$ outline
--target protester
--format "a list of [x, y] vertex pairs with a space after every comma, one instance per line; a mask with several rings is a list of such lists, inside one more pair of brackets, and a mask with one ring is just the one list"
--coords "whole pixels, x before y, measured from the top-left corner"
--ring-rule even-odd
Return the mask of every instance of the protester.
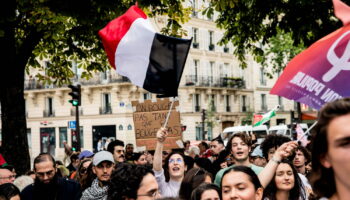
[[141, 200], [152, 200], [156, 198], [160, 197], [158, 187], [158, 185], [153, 172], [149, 167], [142, 165], [137, 165], [126, 163], [120, 164], [117, 168], [112, 174], [110, 188], [109, 186], [107, 200], [126, 200], [130, 199]]
[[198, 144], [199, 150], [200, 148], [200, 152], [199, 156], [203, 158], [209, 158], [211, 155], [211, 151], [209, 146], [207, 142], [206, 141], [202, 141]]
[[116, 164], [125, 162], [124, 147], [124, 142], [120, 140], [115, 140], [111, 142], [108, 145], [107, 151], [108, 151], [113, 154], [114, 160]]
[[211, 139], [210, 147], [211, 153], [212, 153], [210, 158], [208, 158], [212, 161], [216, 160], [221, 151], [223, 151], [225, 148], [224, 143], [220, 138], [216, 138], [212, 140]]
[[260, 147], [260, 145], [256, 146], [250, 155], [250, 162], [254, 164], [255, 165], [262, 167], [264, 167], [265, 166], [267, 162], [263, 155], [262, 151]]
[[[264, 157], [266, 158], [268, 162], [264, 169], [264, 173], [261, 175], [259, 175], [260, 180], [262, 185], [265, 187], [268, 185], [273, 178], [274, 174], [279, 163], [283, 159], [288, 159], [293, 162], [293, 154], [297, 146], [297, 141], [290, 141], [290, 138], [281, 135], [271, 134], [266, 137], [266, 139], [262, 142], [261, 146], [263, 153]], [[298, 174], [302, 182], [301, 188], [302, 193], [303, 191], [302, 198], [307, 199], [312, 192], [311, 186], [309, 182], [305, 176], [299, 173]]]
[[79, 153], [75, 153], [77, 152], [73, 153], [72, 153], [70, 157], [70, 159], [71, 163], [67, 166], [68, 171], [69, 169], [70, 175], [74, 172], [75, 172], [78, 167], [80, 163], [79, 157]]
[[173, 152], [169, 154], [165, 160], [165, 163], [162, 168], [162, 156], [163, 146], [168, 134], [167, 130], [164, 128], [160, 128], [157, 132], [157, 139], [156, 148], [154, 156], [153, 169], [158, 184], [160, 189], [161, 196], [166, 197], [177, 197], [179, 192], [180, 186], [185, 174], [187, 167], [184, 161], [184, 155], [179, 152]]
[[187, 156], [189, 156], [190, 143], [192, 143], [188, 140], [187, 140], [183, 142], [184, 148], [184, 154]]
[[14, 182], [13, 184], [17, 186], [17, 188], [21, 191], [26, 187], [31, 184], [34, 183], [34, 179], [31, 179], [33, 178], [27, 175], [23, 175], [18, 177], [17, 177]]
[[0, 186], [0, 199], [3, 200], [20, 200], [20, 192], [19, 190], [14, 184], [10, 183], [5, 183], [1, 185]]
[[192, 191], [196, 188], [202, 183], [212, 183], [212, 175], [208, 172], [205, 170], [201, 168], [193, 168], [187, 172], [182, 181], [179, 192], [179, 197], [182, 199], [190, 199]]
[[279, 163], [277, 168], [273, 179], [265, 189], [264, 192], [264, 199], [267, 200], [294, 200], [305, 199], [303, 196], [304, 193], [301, 180], [298, 175], [298, 173], [291, 162], [289, 160], [285, 159]]
[[249, 167], [240, 165], [242, 166], [235, 166], [226, 170], [223, 176], [221, 184], [222, 196], [222, 200], [240, 199], [243, 200], [261, 200], [263, 193], [263, 188], [255, 172]]
[[[226, 151], [231, 153], [235, 160], [235, 165], [231, 166], [232, 167], [236, 165], [241, 165], [249, 167], [257, 174], [261, 172], [263, 168], [250, 163], [249, 158], [249, 153], [251, 149], [251, 142], [250, 138], [247, 134], [243, 133], [235, 133], [229, 140], [226, 147]], [[230, 167], [228, 168], [222, 169], [216, 174], [216, 175], [214, 183], [219, 186], [221, 182], [222, 176], [226, 170], [230, 169]]]
[[131, 163], [133, 162], [132, 158], [133, 158], [134, 149], [134, 145], [130, 143], [128, 143], [125, 147], [125, 160]]
[[325, 197], [331, 199], [336, 199], [341, 200], [350, 198], [350, 155], [349, 151], [350, 125], [350, 98], [343, 98], [327, 104], [321, 108], [314, 134], [312, 148], [312, 171], [311, 180], [313, 184], [314, 193], [319, 197]]
[[306, 166], [311, 160], [311, 155], [309, 151], [304, 147], [302, 146], [298, 146], [296, 150], [295, 155], [293, 162], [294, 167], [297, 169], [298, 173], [303, 174], [305, 177], [307, 174]]
[[145, 165], [147, 164], [146, 155], [143, 153], [134, 153], [133, 156], [132, 160], [134, 164], [141, 165]]
[[[82, 161], [81, 162], [79, 166], [76, 174], [75, 179], [81, 186], [82, 189], [87, 189], [86, 184], [89, 184], [89, 188], [92, 182], [93, 181], [88, 181], [91, 179], [88, 179], [89, 173], [89, 169], [88, 169], [92, 162], [92, 160], [91, 158], [87, 158]], [[91, 173], [92, 172], [92, 168], [91, 168], [90, 172]]]
[[194, 189], [191, 195], [191, 200], [220, 200], [221, 198], [221, 193], [220, 189], [217, 185], [209, 183], [204, 183], [200, 185], [195, 189]]
[[191, 146], [188, 153], [190, 157], [193, 157], [191, 158], [196, 159], [198, 156], [199, 158], [200, 152], [200, 150], [198, 146]]
[[78, 200], [81, 196], [81, 192], [79, 184], [71, 180], [64, 179], [57, 176], [54, 157], [47, 153], [40, 153], [34, 160], [34, 169], [36, 176], [34, 183], [30, 185], [23, 189], [21, 193], [21, 199], [24, 200], [50, 199], [61, 200]]
[[0, 167], [0, 185], [6, 183], [13, 183], [15, 179], [15, 174], [14, 176], [13, 172], [8, 169], [4, 167]]
[[92, 163], [93, 165], [92, 169], [97, 178], [93, 181], [90, 187], [85, 190], [84, 191], [81, 200], [102, 200], [106, 199], [109, 185], [111, 176], [114, 166], [115, 162], [113, 156], [110, 152], [106, 151], [99, 151], [94, 155]]

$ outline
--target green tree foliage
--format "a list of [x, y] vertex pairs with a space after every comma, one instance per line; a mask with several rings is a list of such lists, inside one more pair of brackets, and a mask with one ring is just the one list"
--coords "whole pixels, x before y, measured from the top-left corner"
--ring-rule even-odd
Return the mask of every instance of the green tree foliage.
[[[102, 71], [109, 67], [98, 33], [109, 21], [120, 15], [137, 2], [133, 0], [122, 0], [112, 1], [102, 0], [98, 1], [92, 0], [17, 0], [4, 3], [0, 9], [0, 36], [2, 57], [1, 92], [0, 96], [2, 125], [2, 152], [6, 160], [16, 167], [18, 174], [22, 174], [29, 169], [29, 156], [26, 132], [26, 125], [24, 93], [24, 74], [29, 72], [29, 66], [41, 70], [45, 70], [45, 75], [36, 75], [36, 77], [47, 83], [60, 84], [69, 83], [73, 76], [71, 60], [78, 61], [78, 67], [82, 69], [82, 78], [89, 78], [93, 72]], [[186, 21], [191, 10], [183, 8], [183, 0], [137, 0], [138, 5], [145, 10], [150, 16], [161, 15], [167, 15], [167, 27], [163, 29], [164, 33], [171, 35], [185, 34], [180, 28], [180, 24]], [[45, 69], [38, 63], [38, 59], [50, 60], [50, 64]]]
[[[283, 33], [288, 33], [294, 47], [301, 45], [309, 46], [314, 42], [342, 26], [341, 22], [334, 17], [332, 1], [328, 0], [267, 0], [263, 1], [259, 0], [246, 0], [242, 1], [238, 0], [213, 0], [210, 7], [206, 8], [203, 12], [210, 16], [215, 9], [219, 14], [216, 24], [225, 31], [224, 36], [219, 43], [224, 44], [231, 42], [235, 48], [234, 53], [241, 62], [241, 67], [246, 68], [245, 57], [249, 52], [254, 56], [256, 60], [261, 61], [261, 57], [264, 56], [264, 49], [270, 40], [277, 35], [280, 30]], [[344, 2], [350, 5], [350, 0], [344, 0]]]

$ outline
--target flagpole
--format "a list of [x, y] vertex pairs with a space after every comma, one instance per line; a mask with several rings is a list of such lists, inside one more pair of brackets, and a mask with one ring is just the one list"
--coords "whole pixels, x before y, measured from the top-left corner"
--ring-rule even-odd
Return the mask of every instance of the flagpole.
[[168, 122], [171, 112], [173, 105], [175, 101], [175, 96], [173, 99], [172, 97], [172, 102], [169, 110], [164, 124], [163, 127], [164, 128], [166, 128]]
[[315, 121], [304, 133], [297, 141], [297, 142], [301, 141], [302, 138], [307, 135], [310, 130], [316, 125], [318, 121]]

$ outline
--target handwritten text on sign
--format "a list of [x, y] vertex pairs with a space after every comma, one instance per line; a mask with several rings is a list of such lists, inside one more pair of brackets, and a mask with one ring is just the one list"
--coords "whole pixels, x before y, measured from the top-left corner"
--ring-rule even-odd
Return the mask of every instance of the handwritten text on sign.
[[[167, 114], [170, 108], [171, 103], [169, 99], [159, 100], [157, 102], [153, 102], [149, 100], [145, 100], [142, 104], [137, 101], [133, 101], [131, 105], [137, 109], [133, 114], [133, 118], [135, 127], [135, 133], [137, 146], [146, 146], [147, 150], [155, 150], [156, 134], [158, 129], [163, 126], [166, 119]], [[167, 140], [172, 143], [166, 142], [165, 147], [166, 149], [175, 148], [179, 148], [175, 142], [176, 140], [181, 139], [181, 133], [180, 114], [175, 108], [179, 105], [179, 101], [175, 101], [169, 119], [167, 126], [169, 133]]]

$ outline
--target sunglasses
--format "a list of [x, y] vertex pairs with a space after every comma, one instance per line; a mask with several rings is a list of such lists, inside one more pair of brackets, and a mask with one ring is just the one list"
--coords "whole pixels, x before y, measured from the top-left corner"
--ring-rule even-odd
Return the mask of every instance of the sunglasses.
[[116, 150], [116, 152], [120, 154], [120, 153], [124, 153], [126, 151], [124, 150]]

